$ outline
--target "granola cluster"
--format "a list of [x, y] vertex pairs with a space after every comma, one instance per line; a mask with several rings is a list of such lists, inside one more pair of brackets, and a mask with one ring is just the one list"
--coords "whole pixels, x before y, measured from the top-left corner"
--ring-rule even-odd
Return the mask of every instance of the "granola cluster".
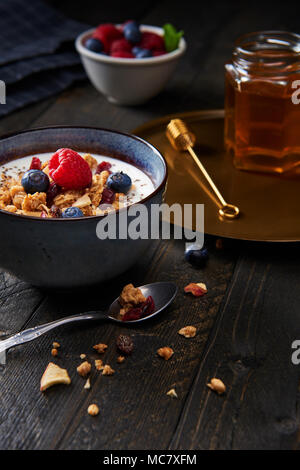
[[[64, 209], [71, 207], [75, 207], [80, 209], [84, 216], [91, 216], [102, 215], [106, 213], [110, 210], [117, 210], [124, 205], [122, 199], [125, 195], [122, 193], [115, 193], [111, 208], [107, 206], [101, 208], [103, 196], [103, 192], [106, 187], [106, 183], [109, 176], [109, 171], [105, 170], [99, 173], [95, 173], [98, 166], [97, 160], [88, 153], [82, 157], [88, 164], [93, 174], [91, 185], [83, 189], [67, 189], [60, 188], [58, 193], [53, 199], [47, 192], [37, 192], [33, 194], [27, 194], [21, 183], [22, 177], [24, 173], [20, 172], [16, 177], [11, 177], [4, 171], [0, 178], [0, 208], [9, 212], [30, 216], [49, 218], [58, 218]], [[48, 161], [42, 165], [42, 171], [48, 175], [50, 183], [55, 184], [49, 174]]]
[[133, 284], [127, 284], [123, 289], [119, 297], [119, 303], [120, 303], [122, 307], [120, 310], [120, 315], [122, 316], [131, 309], [136, 306], [146, 301], [146, 299], [139, 288], [135, 288]]

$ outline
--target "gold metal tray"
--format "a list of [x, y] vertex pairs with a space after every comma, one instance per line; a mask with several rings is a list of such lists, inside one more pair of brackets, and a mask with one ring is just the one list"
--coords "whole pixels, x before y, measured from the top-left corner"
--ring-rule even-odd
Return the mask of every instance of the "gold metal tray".
[[[238, 171], [233, 165], [231, 156], [225, 153], [223, 144], [224, 110], [213, 110], [211, 111], [199, 111], [167, 116], [150, 122], [134, 130], [133, 133], [148, 141], [158, 148], [167, 160], [169, 171], [169, 177], [166, 201], [170, 205], [177, 202], [181, 204], [196, 203], [205, 205], [205, 233], [217, 236], [256, 241], [300, 241], [300, 180], [251, 172]], [[199, 172], [191, 157], [186, 153], [179, 153], [172, 148], [165, 135], [166, 126], [170, 119], [179, 118], [183, 119], [197, 136], [197, 145], [195, 149], [209, 173], [222, 193], [227, 202], [237, 205], [241, 211], [240, 218], [233, 220], [221, 220], [218, 215], [218, 208], [207, 184]]]

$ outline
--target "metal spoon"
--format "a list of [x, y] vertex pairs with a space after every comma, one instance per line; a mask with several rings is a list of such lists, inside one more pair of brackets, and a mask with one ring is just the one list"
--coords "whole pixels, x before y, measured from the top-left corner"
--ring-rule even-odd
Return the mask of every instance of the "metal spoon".
[[140, 288], [145, 297], [152, 296], [155, 304], [155, 311], [150, 315], [137, 320], [127, 321], [122, 321], [119, 316], [120, 306], [117, 298], [110, 306], [108, 312], [98, 311], [92, 311], [63, 318], [32, 328], [23, 331], [4, 340], [0, 341], [0, 353], [11, 348], [34, 340], [51, 330], [57, 327], [74, 322], [92, 320], [109, 320], [124, 325], [135, 324], [140, 323], [154, 317], [170, 305], [173, 301], [177, 293], [177, 286], [171, 282], [158, 282], [142, 286]]

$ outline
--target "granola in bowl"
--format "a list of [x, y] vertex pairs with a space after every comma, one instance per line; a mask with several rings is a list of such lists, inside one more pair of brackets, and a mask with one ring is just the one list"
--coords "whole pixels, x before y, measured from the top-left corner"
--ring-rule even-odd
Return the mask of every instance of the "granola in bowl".
[[16, 214], [46, 218], [72, 218], [104, 215], [110, 211], [119, 209], [130, 205], [141, 200], [153, 191], [153, 184], [151, 180], [143, 171], [128, 163], [114, 158], [74, 152], [74, 150], [63, 148], [53, 154], [49, 153], [42, 154], [31, 157], [24, 157], [5, 164], [0, 167], [0, 209]]

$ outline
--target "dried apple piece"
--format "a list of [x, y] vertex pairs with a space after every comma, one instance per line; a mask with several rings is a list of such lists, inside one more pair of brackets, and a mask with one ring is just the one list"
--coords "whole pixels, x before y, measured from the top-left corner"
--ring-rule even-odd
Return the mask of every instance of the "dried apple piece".
[[41, 379], [40, 386], [40, 390], [43, 391], [54, 385], [61, 384], [69, 385], [71, 382], [71, 380], [68, 373], [66, 369], [63, 369], [57, 365], [51, 362], [50, 362], [47, 367]]
[[196, 297], [200, 297], [206, 294], [207, 293], [207, 289], [205, 284], [203, 283], [190, 283], [190, 284], [184, 287], [185, 294], [186, 293], [191, 293]]

